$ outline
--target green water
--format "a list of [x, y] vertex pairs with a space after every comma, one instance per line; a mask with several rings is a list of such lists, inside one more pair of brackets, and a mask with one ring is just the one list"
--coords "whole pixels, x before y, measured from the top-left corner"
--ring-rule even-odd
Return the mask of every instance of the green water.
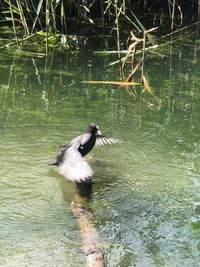
[[95, 149], [91, 154], [91, 164], [95, 172], [92, 198], [88, 204], [103, 245], [108, 266], [141, 266], [200, 266], [200, 145], [199, 136], [200, 130], [199, 45], [198, 37], [192, 36], [186, 42], [181, 41], [165, 48], [165, 57], [149, 53], [146, 59], [145, 74], [163, 102], [161, 108], [150, 95], [144, 93], [138, 101], [124, 89], [108, 85], [94, 85], [82, 84], [81, 80], [118, 80], [117, 67], [108, 67], [108, 63], [117, 58], [113, 56], [98, 56], [90, 50], [80, 52], [50, 51], [47, 62], [43, 55], [0, 52], [0, 152], [0, 266], [10, 267], [17, 266], [84, 266], [84, 256], [81, 252], [81, 238], [78, 223], [70, 211], [70, 205], [75, 193], [75, 185], [66, 181], [59, 175], [56, 167], [48, 167], [47, 163], [56, 153], [59, 145], [83, 132], [89, 122], [97, 122], [102, 133], [121, 140], [121, 144], [110, 147]]

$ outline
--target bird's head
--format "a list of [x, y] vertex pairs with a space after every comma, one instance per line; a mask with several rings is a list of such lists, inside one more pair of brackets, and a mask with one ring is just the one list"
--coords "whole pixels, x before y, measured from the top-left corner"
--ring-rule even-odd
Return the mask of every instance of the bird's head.
[[99, 131], [99, 126], [93, 123], [90, 123], [88, 126], [87, 130], [85, 131], [92, 134], [101, 134], [100, 129]]

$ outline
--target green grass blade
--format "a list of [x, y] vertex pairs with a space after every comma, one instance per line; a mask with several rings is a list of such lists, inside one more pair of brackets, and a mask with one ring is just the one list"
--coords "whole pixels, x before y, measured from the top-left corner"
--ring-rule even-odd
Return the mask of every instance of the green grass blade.
[[40, 2], [38, 4], [36, 12], [36, 16], [34, 22], [33, 21], [32, 33], [34, 31], [37, 20], [39, 20], [39, 17], [41, 10], [43, 2], [43, 0], [40, 0]]

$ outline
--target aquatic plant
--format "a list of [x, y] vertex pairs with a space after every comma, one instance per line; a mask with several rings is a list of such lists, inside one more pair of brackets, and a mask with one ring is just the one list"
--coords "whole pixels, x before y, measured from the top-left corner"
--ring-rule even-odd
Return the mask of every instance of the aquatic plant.
[[115, 24], [118, 35], [118, 45], [119, 43], [119, 34], [124, 31], [120, 24], [125, 22], [132, 26], [134, 29], [141, 30], [140, 21], [146, 22], [148, 21], [150, 28], [154, 25], [159, 25], [170, 26], [172, 31], [179, 26], [181, 26], [188, 16], [193, 21], [200, 19], [200, 0], [184, 1], [171, 0], [159, 1], [150, 1], [110, 0], [103, 1], [97, 0], [90, 1], [80, 0], [70, 0], [66, 1], [62, 0], [29, 0], [2, 0], [0, 3], [0, 19], [1, 25], [7, 25], [12, 27], [16, 37], [16, 43], [19, 33], [18, 26], [23, 29], [23, 35], [27, 36], [38, 31], [45, 31], [48, 35], [53, 33], [68, 34], [72, 34], [72, 27], [81, 28], [83, 23], [89, 32], [89, 29], [97, 27], [106, 28], [110, 23], [113, 28]]

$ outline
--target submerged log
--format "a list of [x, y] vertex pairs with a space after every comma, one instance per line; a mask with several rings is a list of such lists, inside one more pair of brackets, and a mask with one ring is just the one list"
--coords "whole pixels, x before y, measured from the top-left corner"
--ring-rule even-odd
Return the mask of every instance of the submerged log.
[[87, 201], [91, 198], [92, 186], [92, 182], [88, 182], [90, 183], [85, 183], [77, 184], [77, 191], [75, 195], [74, 199], [71, 204], [71, 210], [74, 215], [77, 219], [80, 227], [81, 234], [83, 241], [83, 251], [85, 255], [88, 267], [104, 267], [105, 265], [104, 259], [104, 255], [100, 245], [99, 236], [94, 224], [92, 221], [92, 214], [88, 208], [84, 207]]

